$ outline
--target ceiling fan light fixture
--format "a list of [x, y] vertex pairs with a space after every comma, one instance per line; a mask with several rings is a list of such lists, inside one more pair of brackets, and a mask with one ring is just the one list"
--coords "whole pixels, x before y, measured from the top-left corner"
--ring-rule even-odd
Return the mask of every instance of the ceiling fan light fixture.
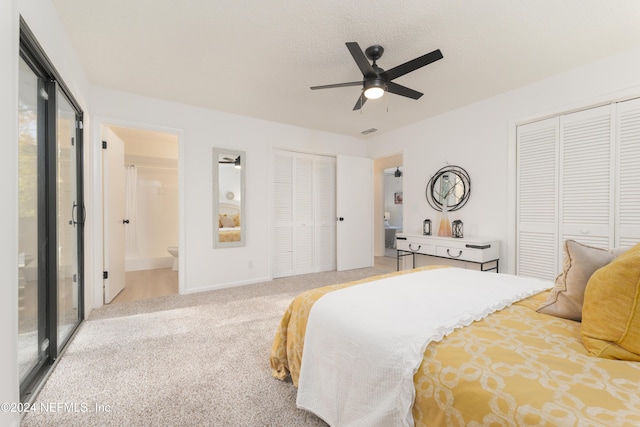
[[377, 99], [382, 97], [387, 89], [386, 85], [382, 79], [373, 79], [368, 81], [364, 85], [364, 96], [368, 99]]

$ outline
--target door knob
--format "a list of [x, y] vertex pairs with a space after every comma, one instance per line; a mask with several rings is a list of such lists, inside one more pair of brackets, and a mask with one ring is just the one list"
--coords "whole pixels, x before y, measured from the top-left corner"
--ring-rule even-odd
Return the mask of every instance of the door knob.
[[338, 220], [340, 221], [344, 221], [344, 218], [343, 217], [339, 217]]
[[124, 219], [123, 222], [123, 224], [128, 224], [131, 222], [127, 219]]

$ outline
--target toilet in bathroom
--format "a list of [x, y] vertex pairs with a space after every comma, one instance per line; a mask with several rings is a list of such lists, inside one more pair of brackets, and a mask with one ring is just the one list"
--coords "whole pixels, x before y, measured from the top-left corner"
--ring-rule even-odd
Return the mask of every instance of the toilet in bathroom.
[[167, 250], [174, 258], [172, 269], [174, 271], [178, 271], [178, 263], [179, 265], [178, 259], [179, 261], [178, 254], [178, 247], [176, 246], [172, 246], [167, 248]]

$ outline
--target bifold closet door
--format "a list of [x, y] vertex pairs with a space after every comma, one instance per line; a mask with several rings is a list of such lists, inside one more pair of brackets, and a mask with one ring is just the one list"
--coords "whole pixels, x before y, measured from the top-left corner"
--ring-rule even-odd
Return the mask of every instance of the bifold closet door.
[[336, 185], [335, 158], [331, 157], [283, 151], [276, 151], [274, 155], [274, 217], [273, 278], [307, 273], [334, 270], [336, 265], [336, 229], [335, 225]]
[[640, 146], [640, 99], [632, 99], [519, 126], [517, 130], [517, 177], [518, 181], [517, 244], [517, 274], [551, 279], [562, 269], [563, 241], [570, 239], [592, 246], [607, 249], [614, 247], [630, 247], [640, 242]]
[[630, 247], [640, 242], [640, 99], [635, 99], [617, 104], [616, 117], [616, 123], [618, 146], [617, 160], [619, 177], [616, 181], [616, 203], [618, 207], [618, 214], [616, 220], [616, 237], [615, 246]]
[[560, 247], [565, 240], [575, 240], [587, 245], [608, 249], [613, 246], [614, 226], [614, 185], [615, 178], [613, 166], [614, 153], [611, 106], [607, 105], [561, 116], [560, 121], [560, 184], [558, 188], [559, 195]]
[[336, 159], [331, 157], [318, 157], [315, 162], [314, 185], [314, 234], [314, 260], [316, 271], [328, 271], [336, 269]]
[[293, 155], [289, 152], [276, 151], [274, 155], [274, 206], [273, 210], [274, 214], [273, 245], [273, 278], [290, 276], [294, 274], [294, 254], [293, 205], [294, 201], [293, 192]]
[[313, 184], [314, 176], [314, 159], [310, 156], [294, 155], [294, 179], [293, 183], [294, 191], [293, 216], [294, 220], [294, 270], [295, 274], [303, 274], [310, 273], [315, 271], [314, 249], [315, 244], [314, 215], [314, 188]]
[[558, 213], [558, 127], [558, 117], [518, 126], [517, 131], [517, 193], [518, 197], [517, 210], [517, 274], [522, 276], [537, 277], [552, 280], [557, 273], [558, 265], [557, 233]]

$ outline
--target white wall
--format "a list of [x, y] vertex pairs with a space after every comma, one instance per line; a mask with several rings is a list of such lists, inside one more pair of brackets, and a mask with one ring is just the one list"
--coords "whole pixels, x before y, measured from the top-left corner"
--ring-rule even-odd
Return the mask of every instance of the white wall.
[[450, 220], [463, 219], [465, 235], [494, 237], [501, 240], [501, 271], [513, 272], [515, 263], [515, 185], [515, 124], [520, 121], [584, 106], [625, 95], [634, 94], [640, 97], [640, 49], [635, 49], [544, 80], [391, 132], [379, 135], [371, 143], [372, 158], [383, 157], [394, 147], [393, 152], [402, 149], [404, 156], [404, 233], [420, 233], [423, 218], [439, 219], [439, 214], [430, 208], [425, 198], [425, 187], [431, 175], [448, 162], [465, 168], [470, 175], [472, 184], [471, 196], [467, 205], [458, 211], [450, 213]]
[[[182, 294], [267, 280], [271, 277], [271, 238], [271, 160], [273, 147], [329, 155], [342, 154], [367, 157], [367, 142], [359, 139], [294, 127], [130, 94], [97, 87], [92, 89], [92, 110], [97, 127], [101, 122], [148, 128], [168, 128], [180, 131], [180, 190], [181, 194], [180, 245], [180, 281]], [[247, 235], [245, 247], [213, 249], [213, 235], [212, 152], [213, 146], [246, 151], [246, 201], [246, 217]], [[93, 160], [93, 175], [100, 177], [99, 162]], [[95, 252], [101, 250], [101, 242], [95, 241]], [[92, 143], [98, 145], [98, 139], [96, 134]], [[97, 202], [93, 209], [100, 209]]]

